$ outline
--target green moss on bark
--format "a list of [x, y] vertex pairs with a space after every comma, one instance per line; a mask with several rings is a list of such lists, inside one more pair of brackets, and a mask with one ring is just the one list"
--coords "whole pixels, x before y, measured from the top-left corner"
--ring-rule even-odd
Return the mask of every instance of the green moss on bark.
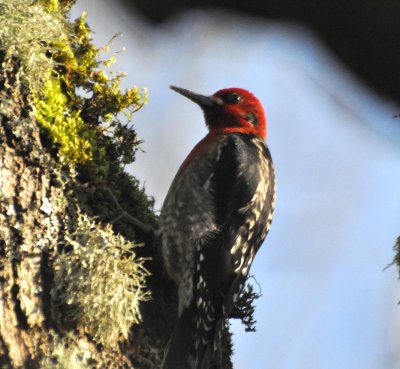
[[[56, 148], [61, 161], [73, 164], [85, 162], [96, 159], [97, 165], [101, 166], [107, 160], [104, 156], [111, 137], [117, 147], [126, 143], [126, 131], [130, 129], [117, 118], [121, 112], [130, 120], [133, 113], [143, 106], [147, 100], [147, 91], [134, 87], [121, 91], [120, 83], [125, 74], [107, 74], [104, 70], [114, 61], [114, 57], [104, 61], [99, 60], [99, 49], [94, 46], [91, 39], [91, 31], [85, 21], [85, 14], [72, 23], [67, 20], [64, 13], [72, 3], [56, 1], [5, 0], [0, 6], [0, 36], [1, 48], [5, 55], [3, 64], [4, 70], [13, 71], [17, 62], [18, 66], [17, 77], [20, 83], [32, 92], [34, 98], [31, 104], [38, 122], [47, 134]], [[124, 152], [123, 157], [125, 162], [132, 161], [134, 152], [138, 145], [139, 141], [131, 130], [130, 148], [118, 149]]]
[[[17, 158], [23, 161], [27, 156], [29, 173], [35, 173], [35, 164], [41, 169], [41, 178], [26, 178], [27, 182], [40, 183], [43, 178], [49, 179], [47, 192], [29, 197], [26, 206], [22, 209], [12, 207], [12, 216], [23, 220], [18, 211], [30, 212], [33, 205], [28, 202], [43, 202], [39, 211], [46, 215], [46, 224], [36, 226], [56, 230], [51, 243], [20, 244], [6, 245], [17, 255], [25, 255], [23, 250], [34, 249], [40, 259], [37, 286], [26, 286], [39, 292], [21, 308], [21, 316], [28, 308], [37, 313], [37, 319], [31, 324], [33, 314], [29, 315], [28, 326], [24, 334], [32, 344], [32, 352], [26, 353], [32, 367], [73, 368], [128, 368], [132, 358], [138, 354], [131, 340], [138, 330], [143, 335], [140, 307], [151, 296], [146, 283], [149, 277], [146, 267], [147, 259], [137, 253], [151, 255], [153, 251], [148, 245], [136, 247], [145, 240], [132, 226], [119, 216], [121, 212], [115, 205], [115, 200], [123, 205], [125, 210], [147, 224], [155, 224], [152, 199], [148, 198], [138, 180], [124, 171], [124, 165], [133, 161], [140, 142], [130, 122], [134, 113], [146, 103], [146, 91], [135, 87], [122, 91], [119, 84], [124, 75], [104, 72], [114, 60], [99, 61], [99, 49], [92, 44], [90, 29], [85, 21], [85, 15], [72, 22], [67, 19], [67, 12], [74, 1], [42, 0], [5, 0], [0, 3], [0, 79], [2, 118], [7, 124], [7, 133], [10, 143], [8, 156], [16, 152], [14, 141], [30, 142], [19, 150], [28, 153]], [[34, 139], [28, 140], [19, 136], [35, 134]], [[10, 168], [8, 185], [13, 186], [12, 173]], [[18, 273], [23, 275], [24, 269], [18, 266]], [[11, 352], [9, 362], [15, 360]]]

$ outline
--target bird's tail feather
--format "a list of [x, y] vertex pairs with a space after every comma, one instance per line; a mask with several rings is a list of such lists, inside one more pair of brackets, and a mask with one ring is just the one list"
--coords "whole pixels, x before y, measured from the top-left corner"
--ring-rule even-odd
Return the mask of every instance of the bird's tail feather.
[[210, 341], [199, 350], [197, 352], [197, 358], [196, 362], [197, 366], [194, 369], [210, 369], [214, 362], [215, 358], [215, 354], [220, 344], [222, 331], [223, 330], [224, 318], [220, 318], [213, 328], [211, 337]]
[[212, 330], [211, 337], [214, 337], [204, 344], [201, 339], [197, 342], [199, 338], [195, 333], [194, 329], [196, 318], [196, 310], [193, 303], [191, 306], [183, 311], [172, 334], [165, 351], [162, 365], [162, 369], [210, 369], [214, 360], [215, 348], [219, 343], [220, 340], [219, 335], [222, 330], [223, 319], [219, 320]]
[[192, 325], [195, 314], [195, 309], [193, 305], [188, 308], [184, 309], [171, 336], [171, 337], [165, 350], [164, 357], [162, 365], [162, 369], [192, 369], [194, 361], [193, 353], [194, 341]]

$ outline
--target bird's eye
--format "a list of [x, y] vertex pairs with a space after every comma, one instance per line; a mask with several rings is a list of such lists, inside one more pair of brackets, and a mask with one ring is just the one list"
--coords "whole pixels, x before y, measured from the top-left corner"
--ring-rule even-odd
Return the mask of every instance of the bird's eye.
[[225, 103], [230, 104], [234, 104], [238, 103], [241, 99], [241, 96], [239, 94], [235, 93], [231, 93], [227, 95], [223, 98], [223, 99]]

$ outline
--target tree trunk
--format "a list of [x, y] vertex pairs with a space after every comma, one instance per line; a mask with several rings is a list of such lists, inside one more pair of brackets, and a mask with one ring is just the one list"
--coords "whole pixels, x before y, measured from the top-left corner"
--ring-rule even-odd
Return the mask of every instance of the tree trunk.
[[[110, 109], [114, 117], [121, 111], [132, 106], [140, 106], [133, 89], [123, 95], [116, 84], [120, 80], [108, 81], [97, 70], [98, 63], [91, 59], [97, 52], [90, 42], [89, 30], [82, 20], [70, 25], [65, 18], [69, 3], [40, 1], [10, 0], [2, 4], [1, 12], [0, 77], [0, 368], [131, 368], [134, 361], [142, 368], [158, 368], [165, 341], [151, 337], [152, 319], [141, 323], [141, 313], [151, 318], [155, 300], [142, 309], [142, 302], [150, 299], [150, 289], [146, 284], [156, 284], [146, 269], [160, 266], [142, 258], [157, 255], [156, 241], [132, 224], [121, 203], [150, 229], [155, 223], [152, 204], [134, 179], [123, 171], [123, 159], [129, 156], [132, 161], [137, 140], [134, 131], [114, 120], [111, 124], [120, 142], [125, 142], [129, 149], [117, 145], [99, 129], [99, 122], [110, 116]], [[96, 87], [87, 81], [96, 79], [98, 92], [88, 99], [73, 94], [83, 84], [87, 90]], [[61, 46], [56, 47], [42, 37], [53, 32], [59, 34]], [[40, 77], [28, 68], [42, 68]], [[92, 153], [83, 149], [88, 141], [92, 145]], [[91, 160], [81, 160], [88, 152], [93, 156]], [[146, 246], [139, 249], [135, 245], [145, 242]], [[78, 131], [73, 131], [74, 125], [81, 124]], [[49, 70], [39, 64], [50, 65]], [[161, 311], [164, 304], [157, 302]], [[39, 94], [45, 101], [38, 101]], [[24, 45], [25, 37], [30, 44]]]

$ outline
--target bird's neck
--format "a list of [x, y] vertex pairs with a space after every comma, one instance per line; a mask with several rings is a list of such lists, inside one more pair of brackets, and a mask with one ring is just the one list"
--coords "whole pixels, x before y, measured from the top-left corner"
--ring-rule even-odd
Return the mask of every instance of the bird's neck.
[[230, 126], [228, 127], [220, 127], [210, 128], [208, 135], [204, 138], [210, 137], [208, 138], [211, 139], [219, 136], [225, 134], [234, 133], [238, 133], [252, 135], [256, 136], [265, 141], [266, 139], [266, 133], [265, 133], [261, 136], [256, 130], [252, 130], [247, 127], [241, 126]]
[[193, 160], [204, 153], [209, 145], [220, 137], [226, 134], [241, 133], [250, 135], [254, 137], [255, 135], [259, 140], [265, 141], [265, 138], [261, 137], [250, 132], [244, 127], [220, 127], [218, 128], [214, 128], [210, 129], [208, 134], [200, 141], [198, 142], [186, 158], [179, 168], [178, 172], [182, 172]]

